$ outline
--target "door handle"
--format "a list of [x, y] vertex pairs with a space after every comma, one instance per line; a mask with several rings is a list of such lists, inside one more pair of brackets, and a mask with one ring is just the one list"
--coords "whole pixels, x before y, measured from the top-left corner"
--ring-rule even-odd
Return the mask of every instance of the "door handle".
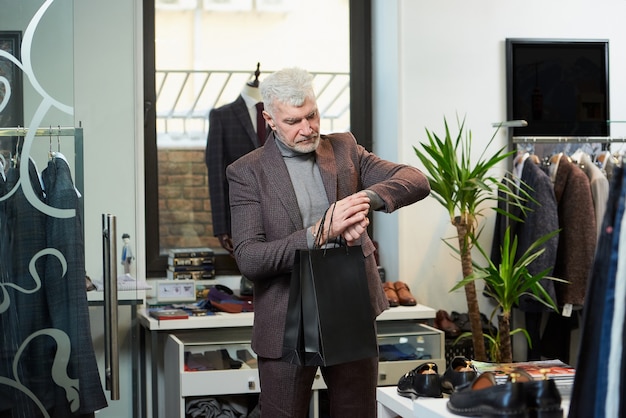
[[118, 323], [118, 306], [117, 279], [116, 216], [108, 214], [103, 214], [102, 218], [103, 270], [104, 294], [104, 318], [105, 340], [105, 388], [111, 392], [111, 400], [120, 400], [119, 375]]

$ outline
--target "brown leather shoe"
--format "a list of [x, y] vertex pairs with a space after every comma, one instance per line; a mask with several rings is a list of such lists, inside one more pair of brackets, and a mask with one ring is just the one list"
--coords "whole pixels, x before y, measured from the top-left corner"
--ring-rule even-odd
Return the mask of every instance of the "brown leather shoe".
[[394, 284], [390, 282], [386, 282], [382, 283], [384, 291], [389, 303], [390, 307], [397, 307], [399, 304], [399, 298], [397, 293], [394, 287]]
[[434, 326], [439, 329], [444, 331], [446, 335], [452, 337], [456, 337], [461, 334], [461, 330], [459, 326], [455, 323], [449, 315], [447, 311], [443, 310], [438, 310], [435, 317]]
[[398, 281], [394, 283], [395, 292], [397, 292], [400, 305], [407, 306], [414, 306], [418, 303], [412, 294], [411, 295], [409, 288], [404, 282]]

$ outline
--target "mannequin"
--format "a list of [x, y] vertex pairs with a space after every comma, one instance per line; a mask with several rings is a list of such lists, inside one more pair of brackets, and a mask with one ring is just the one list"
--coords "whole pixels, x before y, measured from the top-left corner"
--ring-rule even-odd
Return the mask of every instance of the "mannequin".
[[252, 83], [246, 83], [241, 91], [241, 95], [246, 96], [256, 102], [261, 102], [262, 100], [258, 86], [254, 86], [250, 84]]
[[259, 79], [260, 73], [260, 63], [257, 63], [257, 67], [255, 73], [255, 78], [251, 81], [246, 84], [242, 90], [242, 94], [248, 95], [249, 97], [254, 99], [257, 102], [261, 102], [262, 100], [259, 89], [260, 83]]
[[257, 111], [254, 105], [262, 100], [259, 90], [259, 63], [256, 68], [254, 79], [244, 85], [240, 94], [234, 102], [225, 105], [211, 110], [209, 117], [209, 129], [205, 157], [205, 162], [207, 166], [214, 235], [219, 239], [220, 245], [232, 255], [234, 249], [231, 237], [230, 210], [228, 192], [228, 185], [225, 175], [226, 167], [243, 155], [261, 146], [257, 133]]

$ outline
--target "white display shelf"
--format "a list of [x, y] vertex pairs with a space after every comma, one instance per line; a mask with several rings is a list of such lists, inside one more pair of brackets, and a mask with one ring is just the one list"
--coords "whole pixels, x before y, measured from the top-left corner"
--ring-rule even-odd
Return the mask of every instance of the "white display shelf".
[[380, 314], [377, 318], [378, 321], [393, 320], [421, 320], [434, 319], [436, 315], [436, 310], [432, 308], [419, 304], [415, 306], [399, 306], [390, 308]]
[[[146, 296], [145, 290], [137, 290], [133, 291], [127, 290], [118, 291], [118, 301], [120, 304], [126, 302], [137, 302], [144, 303]], [[87, 292], [87, 298], [88, 302], [104, 302], [104, 292], [95, 290]]]
[[[448, 398], [445, 394], [443, 398], [434, 398], [422, 397], [414, 400], [398, 395], [397, 390], [397, 386], [377, 387], [378, 418], [395, 418], [399, 416], [402, 418], [419, 418], [423, 417], [434, 418], [458, 418], [459, 416], [448, 411], [447, 406]], [[570, 400], [563, 400], [561, 405], [566, 416], [569, 409]]]
[[[139, 319], [142, 326], [151, 331], [184, 330], [206, 328], [242, 327], [253, 326], [254, 314], [250, 312], [234, 313], [217, 312], [213, 315], [194, 317], [192, 316], [186, 319], [170, 320], [158, 320], [150, 316], [147, 308], [141, 308], [138, 312]], [[432, 308], [419, 304], [415, 306], [400, 306], [388, 309], [382, 313], [377, 317], [377, 321], [404, 320], [426, 320], [435, 318], [436, 311]]]

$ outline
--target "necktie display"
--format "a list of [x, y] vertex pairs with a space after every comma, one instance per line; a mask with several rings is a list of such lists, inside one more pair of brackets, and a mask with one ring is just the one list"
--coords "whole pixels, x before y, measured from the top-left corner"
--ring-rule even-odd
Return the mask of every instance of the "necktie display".
[[259, 144], [262, 146], [264, 145], [266, 137], [266, 128], [265, 121], [263, 117], [262, 112], [264, 108], [262, 102], [258, 102], [255, 106], [257, 111], [257, 135], [259, 140]]

